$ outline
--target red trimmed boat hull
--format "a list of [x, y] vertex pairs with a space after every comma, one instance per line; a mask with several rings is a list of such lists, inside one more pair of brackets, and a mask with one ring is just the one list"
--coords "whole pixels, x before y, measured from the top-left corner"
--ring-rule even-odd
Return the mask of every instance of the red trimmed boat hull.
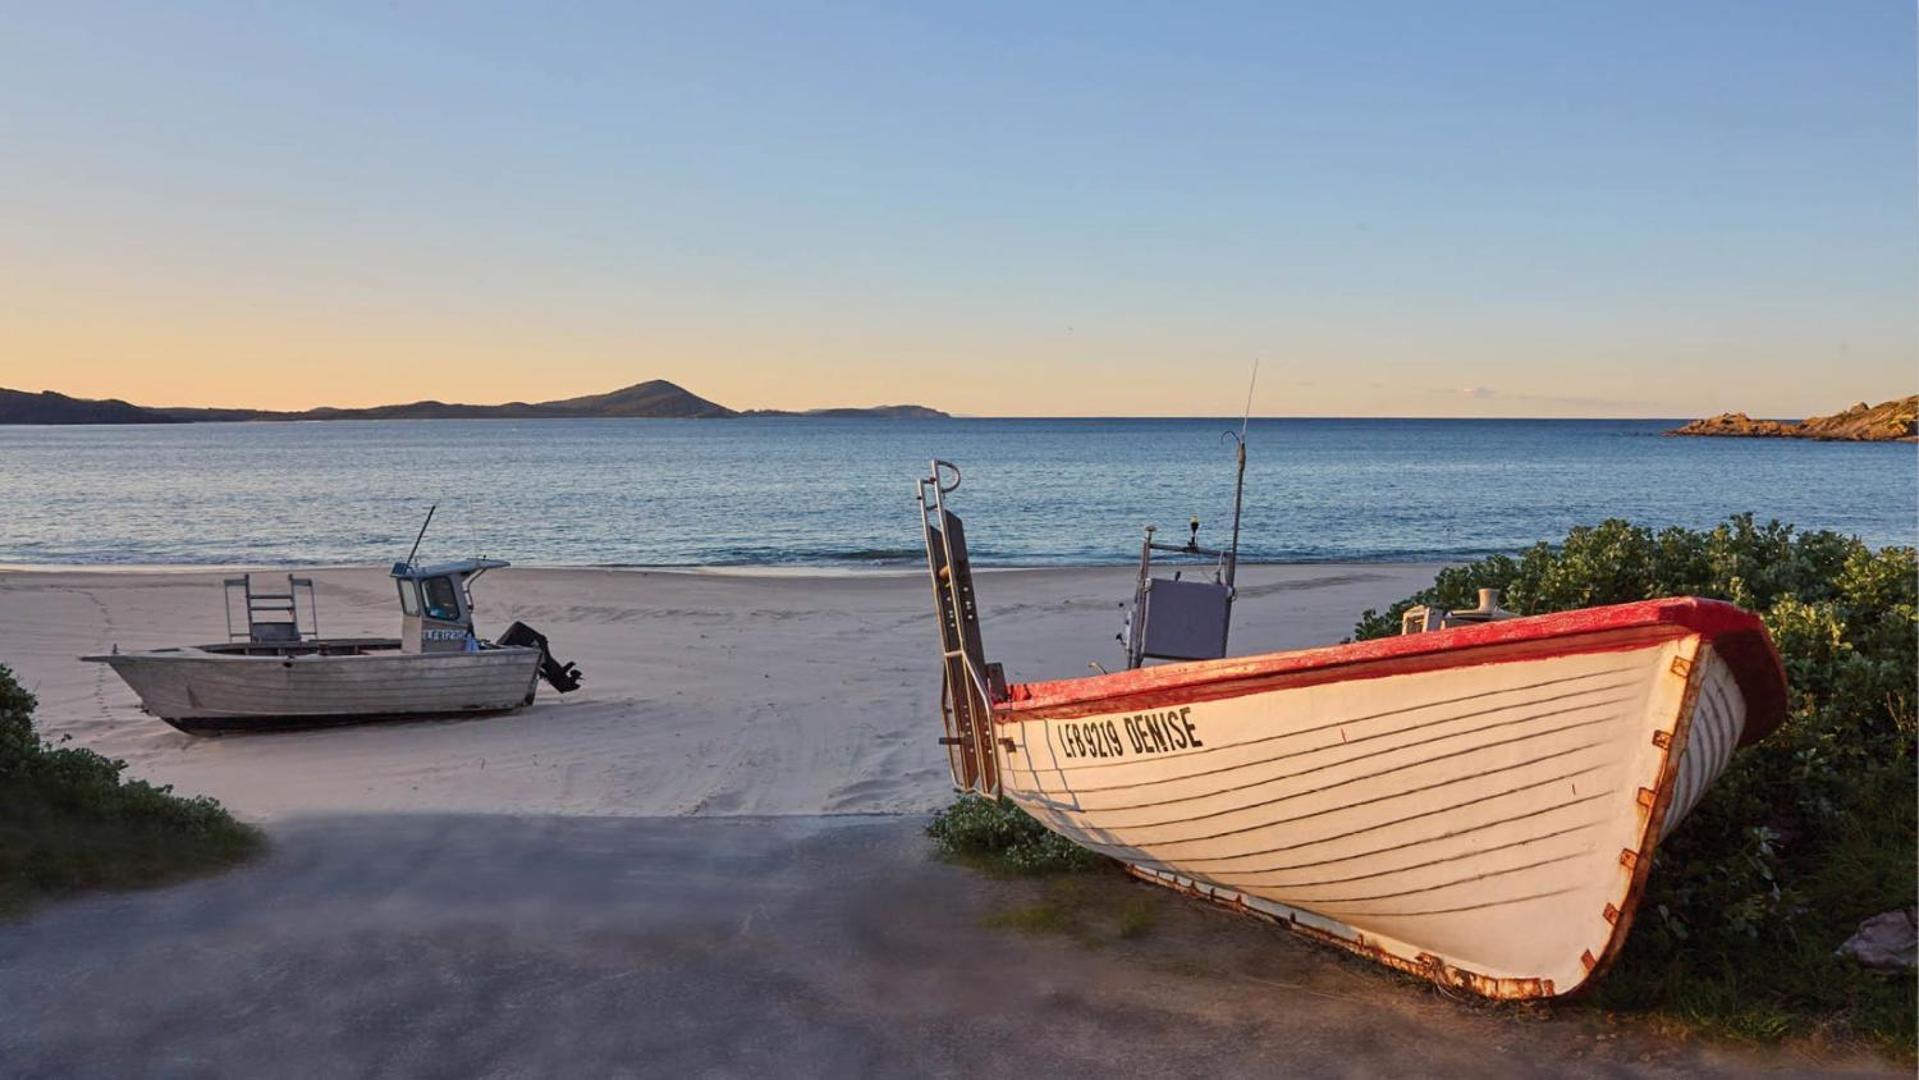
[[1623, 943], [1658, 841], [1684, 818], [1741, 747], [1771, 731], [1786, 715], [1785, 677], [1764, 628], [1752, 614], [1714, 600], [1674, 599], [1583, 610], [1297, 652], [1157, 667], [1089, 678], [1014, 686], [993, 707], [993, 745], [1000, 792], [1061, 834], [1128, 863], [1141, 877], [1238, 907], [1446, 984], [1503, 999], [1570, 994], [1602, 970]]

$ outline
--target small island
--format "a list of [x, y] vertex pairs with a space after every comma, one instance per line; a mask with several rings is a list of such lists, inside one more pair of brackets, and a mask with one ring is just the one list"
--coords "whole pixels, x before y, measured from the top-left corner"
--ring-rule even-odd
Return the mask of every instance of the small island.
[[493, 405], [449, 403], [434, 400], [359, 408], [321, 407], [297, 412], [233, 408], [141, 407], [117, 399], [95, 400], [76, 398], [49, 391], [37, 394], [0, 388], [0, 424], [68, 425], [73, 424], [142, 424], [198, 422], [432, 419], [661, 418], [697, 419], [772, 416], [869, 419], [947, 419], [948, 413], [920, 405], [827, 408], [793, 412], [774, 410], [736, 410], [704, 398], [669, 381], [654, 379], [608, 393], [534, 403], [515, 402]]
[[1694, 421], [1665, 433], [1674, 436], [1743, 437], [1764, 438], [1796, 438], [1832, 441], [1914, 441], [1919, 438], [1919, 394], [1872, 405], [1861, 402], [1840, 413], [1795, 421], [1754, 419], [1742, 412], [1732, 412]]

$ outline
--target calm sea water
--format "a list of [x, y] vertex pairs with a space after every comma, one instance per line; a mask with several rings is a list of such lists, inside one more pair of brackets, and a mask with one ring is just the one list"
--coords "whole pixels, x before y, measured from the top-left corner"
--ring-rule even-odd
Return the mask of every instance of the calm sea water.
[[[1189, 515], [1202, 518], [1201, 542], [1224, 543], [1230, 525], [1232, 453], [1225, 420], [1043, 420], [843, 421], [774, 418], [730, 421], [614, 420], [334, 422], [0, 429], [0, 562], [74, 564], [380, 564], [402, 558], [428, 504], [441, 506], [421, 555], [438, 559], [485, 553], [524, 564], [909, 566], [920, 554], [912, 484], [935, 455], [960, 463], [966, 478], [952, 505], [967, 518], [976, 560], [985, 565], [1122, 563], [1136, 557], [1141, 526], [1155, 522], [1183, 539]], [[1248, 559], [1309, 560], [1449, 558], [1516, 549], [1614, 515], [1653, 525], [1706, 526], [1736, 511], [1855, 534], [1874, 544], [1914, 544], [1919, 514], [1913, 445], [1659, 438], [1666, 421], [1267, 420], [1252, 423], [1243, 544]]]

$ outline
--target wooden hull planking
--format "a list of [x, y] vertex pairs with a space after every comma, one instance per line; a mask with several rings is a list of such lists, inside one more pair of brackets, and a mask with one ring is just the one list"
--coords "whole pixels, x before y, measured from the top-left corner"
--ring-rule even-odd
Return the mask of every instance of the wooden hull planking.
[[[1639, 616], [1592, 622], [1562, 615], [1475, 628], [1299, 654], [1148, 669], [1099, 678], [1021, 687], [995, 709], [1000, 792], [1060, 834], [1124, 862], [1143, 878], [1246, 910], [1442, 983], [1501, 998], [1551, 997], [1574, 991], [1605, 966], [1622, 944], [1656, 844], [1692, 810], [1740, 745], [1763, 733], [1747, 723], [1755, 693], [1768, 730], [1783, 712], [1783, 678], [1754, 618], [1723, 640], [1731, 660], [1714, 648], [1716, 629], [1696, 630], [1641, 604]], [[1735, 610], [1716, 604], [1709, 623]]]

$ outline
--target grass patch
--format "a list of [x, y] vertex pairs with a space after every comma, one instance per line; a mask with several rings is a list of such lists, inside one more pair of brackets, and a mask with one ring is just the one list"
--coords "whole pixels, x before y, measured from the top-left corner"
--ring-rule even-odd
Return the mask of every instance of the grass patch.
[[969, 865], [1010, 875], [1029, 876], [1086, 871], [1110, 862], [1055, 833], [1008, 800], [989, 798], [971, 792], [960, 795], [953, 804], [937, 812], [926, 830], [940, 856]]
[[33, 696], [17, 684], [9, 670], [0, 665], [0, 913], [17, 914], [39, 900], [94, 888], [126, 888], [153, 885], [230, 866], [258, 852], [265, 845], [260, 831], [239, 822], [210, 798], [174, 796], [170, 788], [122, 778], [124, 763], [84, 749], [58, 747], [44, 742], [32, 728]]
[[1741, 753], [1687, 821], [1659, 848], [1634, 928], [1618, 962], [1582, 1004], [1722, 1038], [1755, 1042], [1800, 1038], [1840, 1045], [1863, 1043], [1910, 1058], [1915, 1049], [1915, 977], [1870, 971], [1832, 954], [1864, 918], [1914, 904], [1919, 808], [1915, 761], [1915, 687], [1919, 682], [1919, 565], [1913, 547], [1872, 548], [1830, 531], [1802, 532], [1742, 514], [1710, 530], [1646, 529], [1617, 519], [1573, 530], [1561, 544], [1540, 544], [1516, 557], [1495, 556], [1443, 570], [1430, 587], [1382, 612], [1367, 611], [1354, 631], [1358, 639], [1396, 634], [1401, 612], [1413, 603], [1468, 608], [1480, 587], [1501, 588], [1509, 609], [1528, 615], [1681, 594], [1724, 599], [1761, 614], [1783, 657], [1792, 691], [1789, 718], [1779, 731]]
[[982, 920], [982, 924], [990, 928], [1018, 930], [1022, 932], [1064, 934], [1075, 931], [1078, 927], [1076, 905], [1062, 903], [1050, 898], [1038, 902], [994, 913]]
[[1134, 897], [1126, 902], [1119, 910], [1116, 932], [1118, 937], [1130, 940], [1146, 936], [1156, 926], [1158, 915], [1157, 909], [1150, 903], [1142, 898]]
[[1097, 873], [1118, 865], [1052, 832], [1012, 802], [965, 793], [936, 815], [926, 830], [942, 858], [1001, 876], [1046, 878], [1038, 899], [991, 914], [982, 921], [984, 926], [1027, 933], [1063, 935], [1095, 947], [1117, 940], [1135, 940], [1152, 932], [1159, 914], [1151, 899], [1119, 886], [1124, 882], [1118, 873]]
[[1037, 900], [991, 914], [981, 921], [986, 927], [1030, 933], [1068, 936], [1087, 946], [1098, 947], [1114, 941], [1136, 940], [1149, 934], [1157, 923], [1158, 913], [1150, 898], [1139, 896], [1137, 890], [1119, 887], [1127, 883], [1117, 874], [1078, 873], [1057, 875], [1046, 881], [1043, 893]]

